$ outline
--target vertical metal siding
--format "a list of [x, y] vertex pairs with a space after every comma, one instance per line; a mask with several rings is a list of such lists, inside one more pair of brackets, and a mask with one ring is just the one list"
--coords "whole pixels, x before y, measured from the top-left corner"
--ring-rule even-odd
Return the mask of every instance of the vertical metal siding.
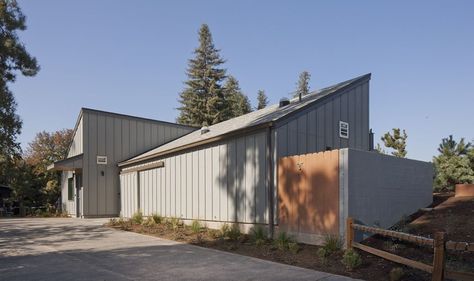
[[[369, 120], [369, 104], [368, 81], [347, 90], [339, 95], [335, 95], [322, 103], [317, 103], [310, 107], [298, 113], [286, 120], [281, 121], [277, 124], [278, 138], [277, 146], [278, 152], [278, 157], [288, 156], [323, 151], [329, 146], [333, 149], [349, 147], [364, 150], [368, 150]], [[349, 140], [340, 138], [339, 135], [339, 121], [345, 121], [349, 123], [350, 131]]]
[[[75, 200], [69, 201], [68, 198], [68, 178], [72, 176], [72, 172], [63, 172], [61, 176], [61, 197], [62, 207], [68, 214], [72, 215], [76, 214]], [[74, 133], [73, 139], [68, 153], [68, 157], [72, 157], [80, 154], [84, 152], [83, 143], [83, 117], [81, 117], [78, 124], [75, 132]], [[73, 192], [76, 192], [75, 188]]]
[[[83, 211], [85, 216], [109, 216], [119, 214], [121, 206], [124, 202], [120, 200], [120, 183], [118, 177], [119, 172], [117, 164], [136, 155], [190, 132], [191, 128], [183, 128], [178, 125], [155, 122], [143, 119], [101, 112], [89, 111], [83, 111], [83, 120], [78, 126], [84, 130], [80, 137], [82, 141], [81, 147], [84, 147], [83, 178]], [[108, 159], [107, 165], [97, 165], [96, 160], [97, 155], [105, 155]], [[76, 210], [72, 207], [70, 212]], [[167, 136], [163, 136], [166, 130]], [[125, 192], [131, 192], [128, 188]], [[105, 176], [101, 175], [102, 170]]]
[[[197, 219], [213, 221], [224, 221], [248, 223], [267, 223], [267, 190], [265, 178], [266, 160], [266, 132], [260, 132], [243, 137], [206, 146], [199, 149], [178, 154], [156, 161], [164, 161], [164, 167], [144, 171], [140, 172], [140, 207], [146, 216], [156, 213], [166, 216], [174, 216], [186, 219]], [[130, 190], [128, 183], [124, 178], [132, 178], [135, 172], [126, 173], [126, 168], [121, 176], [123, 191]], [[132, 204], [135, 199], [136, 192], [128, 193], [124, 192], [122, 196], [122, 204]], [[135, 210], [124, 208], [123, 216], [130, 216]], [[165, 211], [161, 208], [161, 204], [166, 205]], [[161, 194], [156, 197], [152, 194]]]

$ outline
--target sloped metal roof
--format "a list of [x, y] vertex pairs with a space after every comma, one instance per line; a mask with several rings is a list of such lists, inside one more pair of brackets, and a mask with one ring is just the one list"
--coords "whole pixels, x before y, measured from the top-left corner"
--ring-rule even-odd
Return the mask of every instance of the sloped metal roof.
[[280, 108], [278, 103], [259, 110], [209, 126], [207, 133], [201, 134], [201, 130], [197, 130], [142, 154], [120, 163], [119, 166], [124, 166], [139, 162], [181, 150], [180, 148], [184, 149], [188, 148], [193, 144], [197, 145], [211, 142], [227, 135], [244, 130], [261, 127], [267, 124], [270, 124], [292, 113], [339, 91], [359, 82], [370, 79], [371, 73], [333, 85], [311, 93], [303, 97], [301, 102], [296, 98], [292, 99], [289, 105]]

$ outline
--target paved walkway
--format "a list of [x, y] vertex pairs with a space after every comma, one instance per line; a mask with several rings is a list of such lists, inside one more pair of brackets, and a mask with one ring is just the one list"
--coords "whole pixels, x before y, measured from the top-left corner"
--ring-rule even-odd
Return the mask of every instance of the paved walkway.
[[0, 219], [0, 280], [111, 280], [115, 281], [126, 280], [302, 280], [347, 281], [352, 279], [344, 277], [233, 254], [138, 234], [101, 227], [105, 220], [98, 219], [35, 218], [33, 219]]

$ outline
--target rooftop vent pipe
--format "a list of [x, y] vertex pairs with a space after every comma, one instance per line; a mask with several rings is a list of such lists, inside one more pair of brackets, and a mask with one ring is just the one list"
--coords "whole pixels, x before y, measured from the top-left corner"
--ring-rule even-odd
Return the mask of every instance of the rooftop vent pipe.
[[285, 106], [289, 104], [290, 104], [290, 103], [289, 99], [284, 97], [285, 98], [281, 98], [279, 102], [279, 106], [280, 108]]
[[201, 131], [201, 135], [202, 135], [209, 132], [210, 131], [209, 128], [210, 127], [204, 126], [199, 130]]

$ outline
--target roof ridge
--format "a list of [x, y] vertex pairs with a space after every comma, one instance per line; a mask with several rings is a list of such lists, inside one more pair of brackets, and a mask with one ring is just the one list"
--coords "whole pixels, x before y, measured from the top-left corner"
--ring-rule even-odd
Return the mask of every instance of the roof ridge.
[[277, 104], [273, 104], [262, 109], [258, 110], [221, 122], [209, 126], [209, 131], [204, 134], [197, 130], [167, 143], [154, 148], [147, 152], [135, 156], [119, 163], [119, 166], [124, 166], [140, 162], [165, 155], [171, 153], [175, 153], [184, 149], [194, 147], [202, 144], [214, 142], [227, 136], [239, 134], [240, 131], [248, 130], [252, 130], [291, 116], [295, 112], [302, 110], [326, 97], [340, 92], [349, 87], [370, 79], [371, 74], [369, 73], [333, 85], [319, 90], [315, 93], [305, 96], [300, 103], [297, 98], [292, 100], [289, 105], [282, 107]]

